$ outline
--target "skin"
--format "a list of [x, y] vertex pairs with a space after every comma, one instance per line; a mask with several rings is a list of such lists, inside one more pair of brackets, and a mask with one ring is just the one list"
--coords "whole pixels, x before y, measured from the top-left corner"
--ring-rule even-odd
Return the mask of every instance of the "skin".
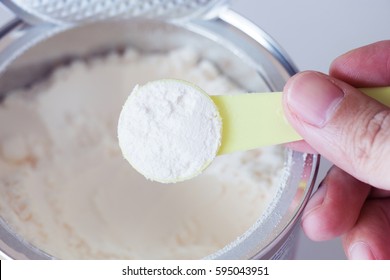
[[353, 50], [335, 59], [330, 67], [329, 75], [311, 71], [302, 72], [291, 78], [285, 86], [283, 101], [285, 115], [293, 127], [302, 135], [305, 140], [289, 144], [292, 148], [309, 152], [316, 151], [334, 164], [307, 205], [302, 218], [302, 226], [306, 235], [313, 240], [322, 241], [341, 236], [345, 253], [349, 259], [390, 259], [390, 113], [390, 109], [361, 93], [356, 87], [390, 86], [390, 41], [382, 41]]

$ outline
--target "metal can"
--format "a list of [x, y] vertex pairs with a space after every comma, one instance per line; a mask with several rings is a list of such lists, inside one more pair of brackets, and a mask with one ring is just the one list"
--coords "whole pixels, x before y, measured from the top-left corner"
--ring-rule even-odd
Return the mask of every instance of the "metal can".
[[[121, 17], [113, 20], [97, 17], [88, 22], [74, 22], [54, 21], [50, 23], [39, 21], [31, 13], [23, 17], [31, 23], [16, 19], [2, 29], [0, 41], [0, 96], [14, 88], [31, 84], [57, 65], [73, 57], [85, 57], [108, 50], [130, 45], [148, 52], [159, 51], [167, 51], [188, 44], [199, 51], [202, 56], [210, 60], [241, 86], [249, 91], [255, 92], [261, 90], [280, 91], [289, 77], [297, 72], [296, 68], [278, 44], [268, 35], [257, 26], [228, 8], [225, 1], [202, 1], [219, 8], [210, 13], [208, 9], [201, 9], [196, 13], [180, 18], [154, 18], [140, 16], [127, 18]], [[300, 217], [306, 203], [313, 191], [320, 159], [318, 155], [306, 154], [291, 150], [287, 152], [286, 169], [284, 177], [284, 184], [262, 218], [241, 236], [220, 250], [204, 258], [211, 259], [290, 259], [294, 257], [294, 248], [296, 244]], [[2, 257], [13, 259], [49, 259], [54, 258], [30, 244], [12, 230], [5, 220], [0, 220], [0, 249]], [[4, 1], [11, 2], [10, 7], [20, 12], [20, 7], [14, 7], [19, 1]], [[77, 39], [87, 35], [92, 39], [87, 41]], [[28, 71], [23, 68], [25, 64], [29, 65]]]

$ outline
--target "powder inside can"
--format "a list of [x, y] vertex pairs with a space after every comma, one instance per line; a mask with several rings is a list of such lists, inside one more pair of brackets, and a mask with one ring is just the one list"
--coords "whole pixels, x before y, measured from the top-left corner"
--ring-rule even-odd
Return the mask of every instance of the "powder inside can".
[[190, 81], [211, 93], [221, 92], [232, 94], [243, 91], [212, 63], [195, 50], [186, 48], [159, 53], [145, 53], [129, 48], [123, 54], [113, 53], [84, 60], [76, 60], [55, 70], [51, 76], [29, 88], [21, 88], [9, 93], [0, 105], [0, 215], [17, 234], [38, 248], [58, 258], [65, 259], [198, 259], [212, 254], [238, 238], [260, 219], [280, 188], [285, 156], [283, 148], [275, 146], [218, 156], [203, 173], [193, 179], [164, 186], [146, 179], [133, 169], [124, 158], [118, 145], [117, 130], [119, 114], [129, 94], [129, 89], [139, 84], [168, 77]]
[[221, 141], [222, 122], [218, 110], [212, 100], [200, 89], [184, 81], [166, 79], [150, 82], [142, 86], [136, 86], [123, 107], [118, 124], [118, 139], [123, 155], [133, 167], [148, 179], [164, 183], [176, 182], [191, 178], [197, 175], [208, 166], [215, 157]]

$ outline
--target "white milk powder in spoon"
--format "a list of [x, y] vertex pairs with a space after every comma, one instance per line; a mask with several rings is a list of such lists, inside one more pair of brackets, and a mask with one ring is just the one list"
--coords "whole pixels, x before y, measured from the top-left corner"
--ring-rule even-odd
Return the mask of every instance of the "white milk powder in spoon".
[[129, 96], [120, 115], [118, 125], [118, 132], [119, 144], [124, 156], [134, 168], [150, 180], [166, 183], [177, 182], [196, 176], [209, 165], [216, 155], [221, 142], [222, 122], [217, 108], [208, 95], [199, 88], [185, 82], [167, 79], [150, 82], [142, 86], [137, 86]]

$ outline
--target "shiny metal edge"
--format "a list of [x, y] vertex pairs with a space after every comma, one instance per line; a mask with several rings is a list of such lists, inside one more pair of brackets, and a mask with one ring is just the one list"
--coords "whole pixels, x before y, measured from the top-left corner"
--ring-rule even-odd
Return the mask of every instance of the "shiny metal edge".
[[219, 14], [220, 19], [234, 26], [242, 31], [250, 37], [251, 37], [260, 44], [264, 46], [279, 62], [283, 66], [290, 76], [292, 76], [298, 72], [298, 68], [294, 64], [287, 54], [279, 44], [267, 33], [251, 21], [236, 12], [229, 9], [226, 9]]
[[279, 250], [288, 239], [289, 234], [291, 234], [299, 224], [296, 223], [301, 217], [304, 209], [311, 196], [314, 192], [316, 183], [316, 179], [318, 174], [320, 163], [320, 155], [311, 154], [307, 154], [305, 160], [305, 164], [310, 163], [306, 166], [310, 166], [311, 168], [310, 176], [305, 180], [309, 183], [306, 187], [306, 191], [303, 199], [297, 210], [281, 232], [275, 238], [273, 242], [269, 244], [265, 247], [263, 251], [258, 254], [253, 255], [250, 259], [274, 259], [275, 254], [277, 254]]

